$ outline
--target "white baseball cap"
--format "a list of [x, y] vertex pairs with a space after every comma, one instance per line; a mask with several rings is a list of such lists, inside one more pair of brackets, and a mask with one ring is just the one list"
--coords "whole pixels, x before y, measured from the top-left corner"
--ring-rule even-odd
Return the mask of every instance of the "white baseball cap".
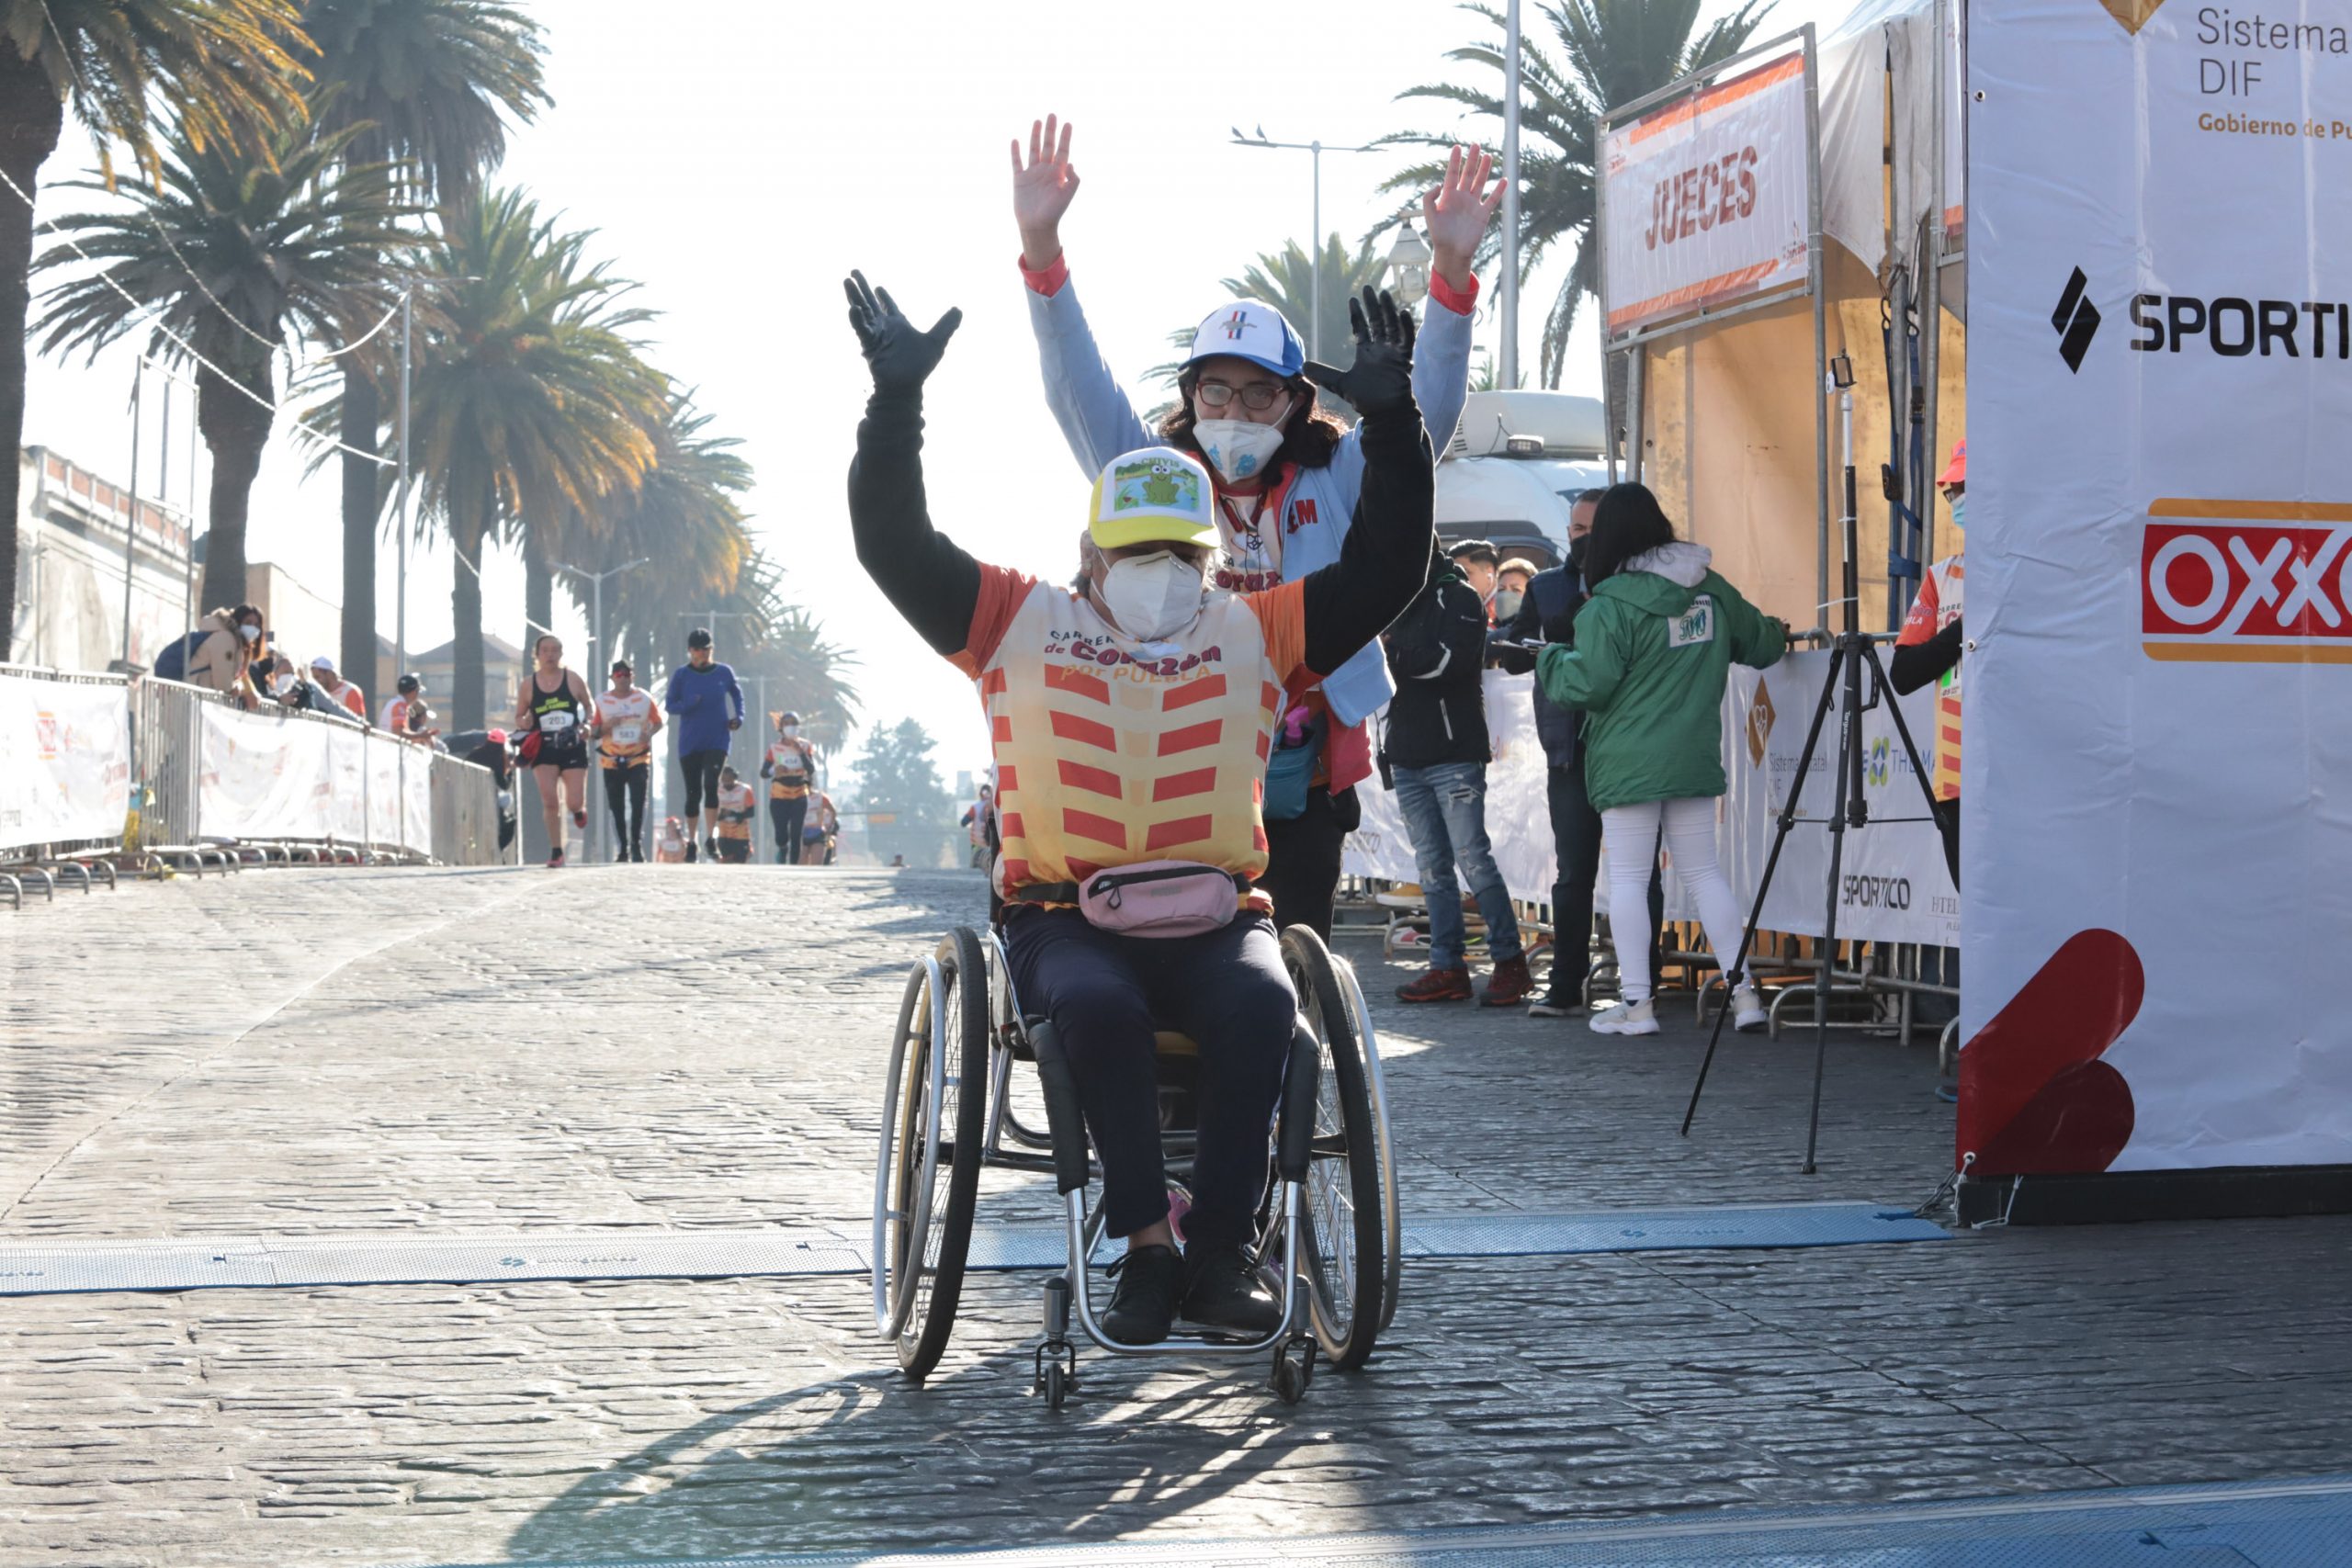
[[1187, 364], [1212, 357], [1233, 356], [1247, 359], [1287, 378], [1300, 376], [1305, 361], [1304, 346], [1295, 331], [1277, 309], [1260, 301], [1236, 300], [1220, 307], [1202, 321], [1194, 334], [1187, 356]]

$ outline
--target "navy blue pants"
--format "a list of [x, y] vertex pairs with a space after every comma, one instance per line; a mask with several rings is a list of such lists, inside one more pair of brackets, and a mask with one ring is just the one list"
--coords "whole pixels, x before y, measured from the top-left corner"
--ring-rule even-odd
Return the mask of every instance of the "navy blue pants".
[[1190, 1035], [1200, 1047], [1196, 1153], [1185, 1232], [1189, 1244], [1243, 1244], [1254, 1239], [1255, 1215], [1268, 1180], [1271, 1126], [1280, 1100], [1296, 1002], [1271, 919], [1246, 914], [1220, 931], [1170, 940], [1124, 936], [1097, 930], [1076, 909], [1028, 908], [1009, 911], [1004, 927], [1013, 983], [1024, 1011], [1050, 1019], [1074, 1069], [1091, 1136], [1103, 1172], [1102, 1207], [1108, 1235], [1121, 1238], [1166, 1218], [1169, 1209], [1161, 1149], [1153, 1030], [1166, 1027]]

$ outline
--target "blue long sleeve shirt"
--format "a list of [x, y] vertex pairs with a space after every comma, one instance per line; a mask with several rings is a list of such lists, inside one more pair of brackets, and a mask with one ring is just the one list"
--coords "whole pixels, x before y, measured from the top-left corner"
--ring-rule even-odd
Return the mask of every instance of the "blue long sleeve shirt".
[[729, 750], [730, 739], [729, 723], [743, 718], [745, 702], [735, 674], [729, 665], [717, 661], [699, 671], [690, 664], [682, 665], [670, 671], [663, 705], [676, 729], [679, 753]]

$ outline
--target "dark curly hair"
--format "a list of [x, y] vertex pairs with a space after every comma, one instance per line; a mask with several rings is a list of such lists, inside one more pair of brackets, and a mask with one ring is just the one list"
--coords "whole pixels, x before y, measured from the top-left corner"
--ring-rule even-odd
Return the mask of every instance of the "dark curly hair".
[[[1302, 377], [1286, 378], [1284, 386], [1297, 402], [1285, 423], [1285, 439], [1275, 457], [1300, 468], [1319, 468], [1329, 466], [1347, 429], [1335, 416], [1317, 404], [1315, 386]], [[1201, 374], [1198, 362], [1185, 366], [1178, 379], [1180, 398], [1177, 407], [1162, 419], [1159, 433], [1160, 439], [1173, 447], [1199, 456], [1203, 453], [1193, 433], [1196, 419], [1192, 400]]]

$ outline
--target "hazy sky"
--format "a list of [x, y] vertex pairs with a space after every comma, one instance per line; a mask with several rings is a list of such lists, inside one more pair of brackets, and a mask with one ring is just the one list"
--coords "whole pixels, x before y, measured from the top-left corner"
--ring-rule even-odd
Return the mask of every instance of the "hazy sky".
[[[644, 286], [655, 362], [690, 388], [757, 469], [753, 525], [833, 639], [854, 651], [868, 723], [913, 716], [933, 733], [945, 772], [986, 765], [987, 739], [970, 688], [909, 631], [854, 565], [842, 486], [865, 386], [839, 284], [857, 265], [923, 321], [954, 304], [967, 318], [929, 391], [926, 463], [934, 520], [978, 556], [1058, 576], [1071, 566], [1091, 476], [1080, 472], [1046, 411], [1014, 257], [1007, 144], [1050, 109], [1076, 123], [1073, 157], [1084, 183], [1064, 231], [1073, 276], [1106, 356], [1146, 407], [1164, 397], [1140, 373], [1169, 356], [1166, 335], [1220, 302], [1216, 281], [1309, 229], [1309, 156], [1231, 146], [1228, 127], [1351, 146], [1398, 129], [1445, 130], [1462, 124], [1448, 106], [1394, 100], [1416, 82], [1495, 80], [1443, 55], [1490, 32], [1483, 20], [1435, 0], [1358, 0], [1351, 6], [1208, 0], [1169, 8], [1100, 3], [1032, 8], [945, 0], [835, 7], [758, 0], [671, 0], [654, 24], [642, 0], [542, 0], [555, 108], [513, 136], [502, 179], [526, 186], [573, 226], [599, 230], [591, 250]], [[128, 350], [88, 366], [34, 362], [25, 437], [117, 478], [129, 470]], [[249, 549], [331, 596], [339, 587], [339, 510], [334, 468], [304, 483], [298, 446], [280, 428], [256, 489]], [[1323, 226], [1353, 241], [1400, 200], [1375, 188], [1407, 156], [1389, 150], [1323, 158]], [[423, 649], [449, 636], [450, 556], [429, 547], [411, 554], [409, 646]], [[520, 564], [495, 552], [485, 567], [490, 630], [522, 641]], [[1782, 0], [1767, 30], [1837, 22], [1846, 5]], [[1556, 276], [1538, 276], [1521, 306], [1527, 371]], [[1566, 390], [1598, 390], [1597, 344], [1585, 329], [1571, 356]], [[71, 133], [43, 176], [71, 178], [84, 153]], [[1493, 277], [1486, 276], [1476, 343], [1495, 347]], [[44, 217], [73, 210], [86, 196], [44, 196]], [[387, 545], [381, 628], [390, 634], [393, 599]], [[559, 597], [576, 655], [582, 624]], [[1541, 12], [1527, 6], [1530, 37], [1545, 36]], [[175, 434], [185, 463], [185, 404]]]

